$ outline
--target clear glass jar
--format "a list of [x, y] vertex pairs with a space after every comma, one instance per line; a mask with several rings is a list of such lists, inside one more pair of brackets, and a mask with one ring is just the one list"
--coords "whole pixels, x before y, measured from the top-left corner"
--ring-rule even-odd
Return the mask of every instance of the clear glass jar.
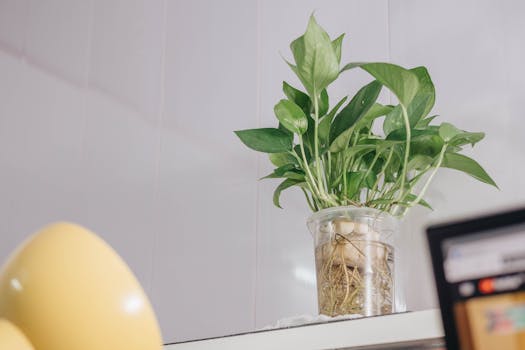
[[400, 298], [402, 293], [396, 293], [400, 286], [396, 283], [394, 258], [395, 250], [395, 241], [399, 231], [399, 220], [384, 212], [370, 208], [349, 207], [328, 208], [315, 213], [308, 219], [307, 225], [314, 239], [319, 313], [330, 316], [349, 314], [357, 314], [365, 316], [383, 315], [401, 311], [404, 303]]

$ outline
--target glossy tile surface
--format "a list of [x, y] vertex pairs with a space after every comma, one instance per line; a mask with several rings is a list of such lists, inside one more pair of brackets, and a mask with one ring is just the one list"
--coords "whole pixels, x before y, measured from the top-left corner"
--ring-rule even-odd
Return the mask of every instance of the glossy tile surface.
[[93, 86], [102, 90], [124, 103], [128, 104], [147, 117], [152, 123], [156, 123], [159, 111], [162, 61], [165, 27], [165, 0], [114, 0], [110, 1], [102, 0], [94, 0], [92, 36], [89, 83]]
[[92, 21], [92, 0], [27, 0], [26, 11], [26, 39], [25, 52], [27, 59], [46, 70], [76, 84], [84, 85], [87, 79], [90, 43], [90, 33]]
[[27, 6], [28, 0], [0, 0], [0, 45], [3, 51], [9, 52], [13, 54], [20, 54], [23, 52], [25, 43], [27, 18]]
[[254, 310], [256, 190], [257, 177], [255, 155], [243, 147], [232, 131], [257, 125], [256, 36], [256, 1], [235, 1], [219, 2], [189, 1], [169, 2], [166, 56], [165, 106], [162, 124], [158, 197], [159, 238], [157, 243], [153, 275], [154, 279], [153, 299], [167, 339], [178, 341], [206, 336], [214, 336], [254, 329]]
[[[80, 154], [83, 122], [83, 100], [81, 91], [73, 88], [67, 83], [36, 68], [10, 56], [0, 53], [0, 74], [1, 78], [0, 93], [3, 97], [0, 106], [0, 162], [2, 169], [1, 189], [2, 193], [1, 207], [5, 231], [2, 232], [1, 259], [23, 239], [47, 223], [68, 218], [75, 212], [75, 197], [72, 193], [75, 185], [74, 166]], [[28, 95], [32, 100], [28, 104]]]
[[159, 139], [158, 128], [149, 124], [147, 120], [128, 106], [121, 104], [108, 96], [95, 91], [86, 93], [86, 116], [82, 158], [77, 170], [78, 192], [79, 200], [76, 220], [85, 225], [108, 241], [130, 265], [147, 291], [150, 292], [153, 247], [155, 235], [154, 204], [154, 185], [156, 177], [156, 155]]

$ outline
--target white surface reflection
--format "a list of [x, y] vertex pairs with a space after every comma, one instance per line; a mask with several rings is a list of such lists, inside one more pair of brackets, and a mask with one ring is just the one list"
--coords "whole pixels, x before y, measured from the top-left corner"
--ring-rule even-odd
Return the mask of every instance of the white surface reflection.
[[316, 276], [313, 270], [307, 269], [303, 267], [296, 267], [294, 270], [294, 277], [298, 280], [308, 284], [309, 285], [316, 285]]
[[142, 309], [143, 305], [143, 299], [136, 295], [130, 295], [124, 299], [124, 304], [123, 304], [125, 312], [130, 314], [134, 314], [139, 312]]
[[10, 280], [10, 284], [13, 289], [17, 291], [22, 291], [23, 289], [22, 285], [18, 279], [14, 278]]

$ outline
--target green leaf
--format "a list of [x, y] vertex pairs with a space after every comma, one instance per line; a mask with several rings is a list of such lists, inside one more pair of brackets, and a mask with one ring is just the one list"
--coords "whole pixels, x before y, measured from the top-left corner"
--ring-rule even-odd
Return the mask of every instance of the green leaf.
[[419, 85], [420, 87], [417, 93], [416, 98], [418, 97], [426, 101], [425, 108], [422, 109], [421, 114], [417, 117], [413, 117], [418, 120], [418, 121], [429, 114], [435, 103], [435, 90], [434, 85], [428, 72], [425, 67], [417, 67], [410, 70], [412, 72], [418, 77]]
[[295, 73], [305, 88], [308, 93], [312, 93], [310, 92], [313, 91], [313, 87], [311, 83], [300, 76], [299, 68], [288, 61], [286, 59], [285, 61], [293, 72]]
[[[409, 204], [417, 199], [417, 196], [413, 194], [408, 194], [405, 199], [406, 204]], [[421, 200], [418, 203], [418, 204], [431, 210], [433, 210], [433, 208], [429, 205], [430, 204], [423, 199], [419, 199]]]
[[346, 158], [350, 158], [354, 156], [359, 153], [364, 152], [360, 155], [363, 155], [373, 151], [378, 147], [374, 144], [360, 144], [362, 145], [358, 145], [351, 147], [350, 147], [344, 150], [344, 155]]
[[428, 168], [432, 164], [434, 160], [433, 158], [426, 155], [420, 154], [415, 154], [409, 161], [407, 167], [409, 171], [412, 170], [424, 170]]
[[273, 153], [269, 154], [269, 158], [272, 164], [278, 167], [280, 167], [287, 164], [298, 164], [297, 160], [294, 156], [287, 152], [283, 153]]
[[418, 91], [419, 87], [419, 82], [416, 74], [400, 66], [388, 63], [366, 63], [359, 66], [370, 74], [389, 89], [397, 97], [401, 104], [407, 107], [413, 99]]
[[278, 168], [268, 175], [261, 178], [261, 180], [263, 179], [280, 178], [285, 178], [304, 181], [305, 179], [305, 175], [303, 171], [298, 169], [296, 169], [292, 166], [287, 165]]
[[[310, 163], [312, 159], [311, 154], [308, 148], [305, 148], [305, 156], [308, 163]], [[297, 154], [300, 159], [303, 159], [300, 147], [300, 145], [296, 145], [294, 148], [295, 153]]]
[[404, 159], [404, 155], [402, 151], [404, 146], [393, 146], [394, 152], [390, 162], [388, 166], [385, 170], [385, 182], [394, 183], [396, 182], [399, 170], [402, 164]]
[[319, 103], [319, 107], [318, 105], [319, 110], [318, 112], [320, 117], [324, 116], [328, 112], [329, 106], [329, 97], [326, 89], [323, 89], [320, 96]]
[[332, 42], [332, 46], [334, 49], [337, 59], [338, 63], [340, 63], [341, 59], [341, 52], [342, 42], [345, 35], [344, 33], [342, 34], [334, 40]]
[[273, 201], [274, 205], [282, 209], [280, 205], [280, 198], [281, 192], [290, 187], [303, 183], [302, 181], [298, 180], [290, 179], [286, 179], [280, 184], [279, 185], [274, 192], [273, 197]]
[[334, 119], [330, 131], [330, 140], [334, 140], [344, 132], [350, 128], [363, 117], [374, 104], [381, 90], [381, 84], [377, 81], [373, 81], [360, 89], [348, 104], [337, 115]]
[[376, 176], [373, 171], [369, 172], [368, 177], [367, 175], [365, 179], [366, 171], [361, 171], [357, 172], [347, 172], [347, 190], [346, 194], [348, 198], [352, 198], [359, 195], [361, 188], [371, 188], [374, 184], [376, 180]]
[[441, 151], [444, 144], [443, 140], [437, 135], [428, 134], [426, 135], [421, 135], [417, 137], [417, 139], [411, 142], [410, 152], [410, 156], [420, 155], [424, 155], [428, 156], [432, 158], [436, 157]]
[[453, 138], [462, 133], [462, 131], [458, 129], [453, 125], [449, 123], [442, 123], [439, 128], [439, 134], [442, 139], [446, 142], [450, 142]]
[[481, 132], [467, 132], [459, 129], [449, 123], [442, 123], [439, 128], [439, 134], [450, 146], [455, 147], [464, 146], [462, 145], [470, 144], [473, 146], [484, 138], [485, 134]]
[[254, 150], [267, 153], [282, 153], [291, 150], [293, 145], [293, 138], [286, 133], [278, 129], [270, 128], [263, 128], [259, 129], [251, 129], [235, 131], [235, 133], [245, 145]]
[[[407, 109], [407, 113], [409, 121], [410, 127], [415, 127], [423, 114], [425, 109], [427, 108], [428, 102], [430, 97], [425, 95], [417, 95], [410, 104]], [[383, 129], [386, 135], [387, 135], [392, 131], [399, 128], [404, 127], [404, 119], [402, 114], [402, 110], [400, 104], [397, 107], [393, 109], [391, 113], [388, 114], [383, 125]]]
[[310, 114], [311, 104], [310, 97], [306, 94], [290, 85], [285, 81], [283, 81], [282, 89], [286, 97], [302, 108], [306, 115]]
[[430, 123], [438, 116], [436, 115], [430, 117], [423, 119], [422, 119], [416, 123], [415, 128], [419, 129], [423, 129], [430, 125]]
[[440, 166], [461, 171], [471, 176], [480, 181], [491, 185], [497, 187], [496, 183], [494, 181], [480, 165], [474, 160], [466, 156], [460, 154], [454, 153], [445, 153], [442, 165]]
[[280, 123], [286, 128], [292, 132], [301, 135], [305, 133], [308, 127], [308, 121], [306, 116], [301, 108], [292, 101], [282, 99], [275, 105], [274, 110], [276, 116]]
[[288, 135], [289, 137], [293, 139], [293, 132], [292, 132], [289, 130], [279, 122], [278, 125], [278, 129], [282, 131]]
[[336, 105], [328, 114], [321, 118], [320, 123], [319, 121], [318, 132], [319, 138], [322, 144], [326, 144], [328, 140], [329, 132], [332, 121], [335, 116], [337, 112], [347, 99], [346, 95], [344, 98], [339, 101]]
[[364, 176], [364, 172], [348, 172], [346, 178], [346, 196], [351, 199], [355, 197], [359, 192], [361, 188], [360, 184]]
[[261, 178], [261, 179], [276, 178], [281, 178], [287, 172], [295, 168], [295, 165], [291, 164], [286, 164], [284, 165], [279, 167], [275, 169], [274, 170], [272, 173]]
[[283, 174], [284, 177], [290, 179], [296, 180], [305, 181], [305, 173], [299, 170], [295, 169], [294, 170], [288, 171]]
[[401, 105], [396, 105], [386, 116], [383, 125], [383, 130], [385, 135], [389, 135], [390, 134], [394, 131], [400, 129], [404, 127], [404, 120], [402, 114], [402, 109]]
[[[431, 128], [425, 129], [411, 129], [411, 139], [410, 156], [414, 156], [419, 154], [428, 156], [432, 158], [438, 154], [439, 154], [444, 144], [443, 139], [438, 134], [438, 130]], [[406, 131], [403, 127], [392, 132], [387, 136], [386, 140], [399, 143], [399, 147], [403, 147], [406, 139]]]
[[411, 127], [415, 127], [415, 126], [426, 114], [430, 104], [432, 100], [432, 96], [425, 94], [418, 94], [414, 98], [410, 104], [407, 109], [407, 113]]
[[365, 64], [367, 63], [365, 62], [353, 62], [346, 64], [340, 71], [340, 73], [343, 73], [345, 71], [360, 67]]
[[308, 128], [304, 136], [303, 137], [303, 141], [306, 147], [313, 152], [315, 143], [315, 122], [313, 118], [308, 116], [307, 120], [308, 124]]
[[330, 153], [337, 153], [342, 151], [348, 148], [350, 139], [351, 139], [354, 129], [353, 128], [349, 128], [338, 136], [335, 140], [331, 141], [329, 148]]
[[370, 128], [374, 120], [384, 115], [386, 115], [392, 111], [394, 107], [390, 106], [383, 105], [378, 103], [374, 103], [371, 107], [365, 114], [356, 124], [356, 128], [366, 127]]
[[473, 146], [478, 142], [482, 140], [485, 136], [485, 133], [481, 132], [470, 132], [462, 131], [461, 133], [457, 135], [451, 140], [449, 144], [454, 147], [457, 147], [462, 146], [467, 144], [471, 144]]
[[462, 148], [458, 146], [454, 146], [448, 145], [446, 149], [446, 152], [451, 153], [460, 153], [462, 150]]
[[327, 33], [317, 23], [313, 15], [311, 15], [305, 34], [292, 42], [290, 47], [294, 57], [296, 66], [289, 64], [294, 72], [295, 72], [312, 98], [317, 98], [321, 91], [337, 78], [339, 71], [339, 62], [337, 54]]
[[[434, 87], [425, 67], [419, 67], [409, 70], [412, 72], [418, 77], [419, 85], [419, 89], [407, 108], [407, 113], [409, 121], [411, 127], [416, 127], [419, 121], [429, 113], [435, 102], [435, 98]], [[392, 131], [401, 127], [404, 127], [404, 120], [401, 107], [397, 106], [387, 117], [383, 126], [383, 130], [387, 136]]]
[[[421, 140], [429, 136], [438, 135], [438, 132], [433, 129], [430, 128], [426, 129], [411, 129], [411, 141]], [[390, 133], [386, 138], [386, 140], [395, 141], [406, 141], [406, 129], [403, 127], [395, 130]]]

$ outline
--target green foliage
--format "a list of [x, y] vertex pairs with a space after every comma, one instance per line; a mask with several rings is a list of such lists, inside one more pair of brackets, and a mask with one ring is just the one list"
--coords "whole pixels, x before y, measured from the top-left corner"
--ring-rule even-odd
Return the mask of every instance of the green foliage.
[[[373, 207], [402, 217], [411, 206], [418, 205], [431, 208], [423, 197], [437, 170], [442, 167], [458, 170], [480, 181], [497, 187], [495, 182], [476, 161], [460, 153], [465, 145], [474, 145], [484, 138], [484, 133], [463, 131], [449, 123], [431, 124], [437, 116], [428, 116], [435, 104], [435, 92], [432, 80], [425, 66], [408, 69], [389, 63], [350, 62], [341, 68], [341, 53], [344, 34], [332, 40], [311, 16], [305, 33], [290, 44], [294, 62], [288, 64], [301, 81], [304, 92], [284, 82], [282, 88], [286, 98], [279, 101], [274, 108], [279, 127], [235, 131], [242, 142], [252, 149], [269, 154], [270, 161], [276, 167], [272, 173], [264, 177], [283, 179], [274, 192], [273, 203], [279, 207], [281, 192], [292, 187], [299, 187], [305, 195], [309, 206], [314, 211], [329, 207], [351, 205]], [[351, 98], [345, 97], [330, 109], [327, 88], [341, 73], [353, 69], [361, 69], [370, 74], [372, 80]], [[382, 105], [376, 101], [384, 87], [397, 97], [398, 105]], [[376, 135], [378, 129], [383, 131]]]
[[296, 65], [290, 64], [290, 66], [302, 82], [309, 95], [318, 98], [323, 89], [336, 79], [339, 73], [340, 55], [340, 47], [342, 39], [336, 39], [334, 44], [330, 39], [327, 33], [317, 23], [313, 15], [311, 16], [305, 34], [293, 41], [290, 46]]
[[252, 129], [235, 131], [236, 134], [246, 146], [254, 150], [267, 153], [278, 153], [290, 151], [293, 145], [293, 135], [287, 133], [279, 129], [267, 128], [263, 128], [259, 129]]
[[277, 104], [275, 105], [274, 110], [276, 116], [279, 121], [285, 128], [294, 133], [301, 135], [305, 133], [308, 127], [308, 121], [306, 116], [303, 110], [297, 105], [293, 102], [288, 100], [282, 100]]
[[345, 131], [351, 128], [365, 115], [375, 102], [377, 99], [381, 90], [382, 85], [378, 81], [374, 81], [360, 89], [347, 106], [344, 107], [341, 111], [334, 119], [330, 129], [330, 140], [334, 140]]

